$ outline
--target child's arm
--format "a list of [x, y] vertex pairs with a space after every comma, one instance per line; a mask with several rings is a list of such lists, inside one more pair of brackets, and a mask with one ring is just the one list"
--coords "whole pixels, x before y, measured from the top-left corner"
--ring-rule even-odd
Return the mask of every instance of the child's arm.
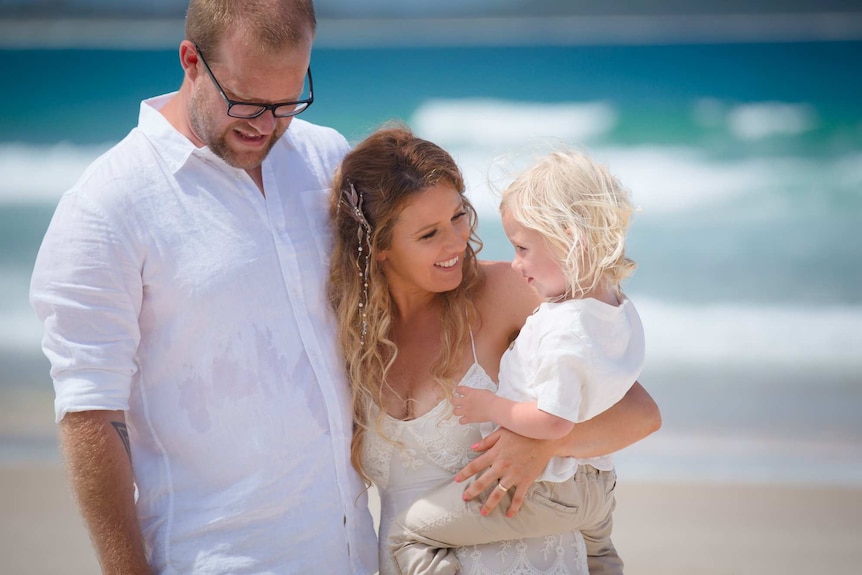
[[455, 389], [456, 395], [452, 400], [455, 415], [460, 416], [459, 423], [464, 424], [490, 421], [521, 435], [537, 439], [558, 439], [568, 434], [574, 428], [574, 423], [538, 409], [537, 402], [517, 402], [500, 397], [489, 391], [460, 386]]

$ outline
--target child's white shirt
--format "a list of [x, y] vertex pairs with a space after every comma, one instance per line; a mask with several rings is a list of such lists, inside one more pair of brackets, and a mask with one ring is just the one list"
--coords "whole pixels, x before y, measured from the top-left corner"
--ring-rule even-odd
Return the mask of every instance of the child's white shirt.
[[[619, 401], [637, 380], [644, 363], [645, 349], [643, 326], [633, 303], [622, 295], [620, 306], [612, 306], [592, 298], [567, 300], [559, 303], [543, 303], [527, 320], [519, 335], [501, 359], [497, 395], [518, 402], [537, 402], [540, 410], [577, 423], [588, 420], [603, 412]], [[574, 476], [579, 464], [589, 464], [601, 470], [613, 470], [612, 456], [605, 456], [581, 460], [569, 457], [554, 457], [538, 479], [557, 482], [564, 481]], [[497, 427], [492, 423], [484, 423], [481, 428], [484, 436]]]

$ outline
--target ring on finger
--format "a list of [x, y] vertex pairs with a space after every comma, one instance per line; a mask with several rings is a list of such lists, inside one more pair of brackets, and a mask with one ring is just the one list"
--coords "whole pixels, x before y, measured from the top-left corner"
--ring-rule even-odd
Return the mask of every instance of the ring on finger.
[[502, 490], [504, 493], [508, 491], [509, 489], [509, 488], [504, 486], [503, 484], [498, 482], [496, 488]]

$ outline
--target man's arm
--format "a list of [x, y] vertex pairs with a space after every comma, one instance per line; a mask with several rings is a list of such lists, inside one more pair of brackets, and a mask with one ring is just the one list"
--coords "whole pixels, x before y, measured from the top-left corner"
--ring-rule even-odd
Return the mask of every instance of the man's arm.
[[[613, 453], [638, 441], [658, 430], [662, 424], [659, 410], [653, 399], [637, 381], [623, 398], [608, 410], [590, 420], [576, 425], [568, 435], [558, 440], [536, 440], [517, 435], [505, 429], [498, 430], [474, 446], [475, 451], [485, 451], [461, 470], [456, 476], [455, 481], [463, 481], [478, 473], [483, 472], [464, 492], [464, 499], [472, 499], [497, 482], [509, 489], [516, 489], [506, 515], [512, 516], [517, 513], [529, 488], [553, 456], [571, 456], [583, 458]], [[493, 489], [483, 507], [483, 511], [487, 513], [494, 509], [505, 494], [501, 489]]]
[[60, 444], [65, 460], [67, 475], [96, 551], [104, 575], [149, 575], [143, 541], [135, 509], [133, 477], [127, 431], [123, 411], [86, 411], [67, 413], [59, 423]]

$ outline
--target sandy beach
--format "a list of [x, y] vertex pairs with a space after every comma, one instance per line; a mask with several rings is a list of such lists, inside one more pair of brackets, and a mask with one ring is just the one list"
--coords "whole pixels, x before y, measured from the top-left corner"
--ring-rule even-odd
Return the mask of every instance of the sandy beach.
[[[840, 574], [857, 572], [862, 564], [862, 489], [711, 484], [619, 484], [618, 507], [615, 517], [615, 541], [626, 562], [626, 572], [631, 575], [729, 575], [733, 574], [784, 575], [819, 573]], [[40, 574], [91, 575], [99, 571], [85, 530], [66, 486], [62, 470], [56, 463], [0, 468], [0, 552], [3, 573], [11, 575]]]

